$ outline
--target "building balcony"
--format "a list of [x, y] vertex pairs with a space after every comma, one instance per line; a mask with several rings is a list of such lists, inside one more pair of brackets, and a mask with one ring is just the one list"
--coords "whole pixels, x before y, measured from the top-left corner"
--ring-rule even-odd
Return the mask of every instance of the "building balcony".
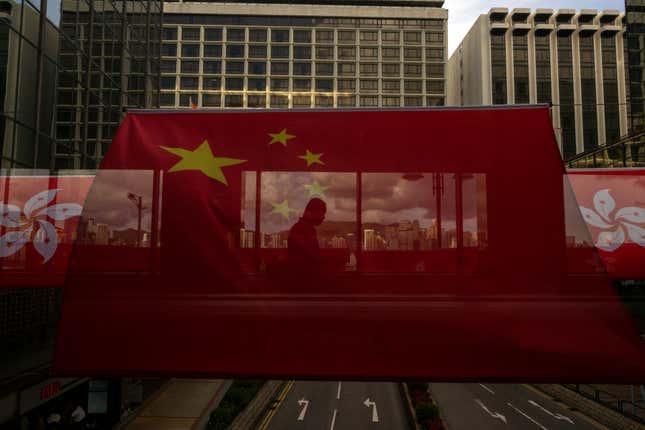
[[577, 21], [579, 25], [589, 25], [593, 24], [594, 19], [598, 16], [598, 10], [592, 9], [582, 9], [577, 15]]
[[536, 9], [533, 15], [533, 22], [537, 24], [548, 24], [554, 12], [553, 9], [549, 9], [539, 8], [537, 9]]
[[572, 19], [576, 14], [576, 10], [574, 9], [559, 9], [555, 14], [555, 19], [557, 23], [564, 24], [570, 24]]
[[514, 8], [510, 13], [511, 19], [513, 22], [520, 23], [526, 23], [528, 18], [529, 17], [531, 13], [531, 9], [529, 8]]
[[491, 8], [488, 13], [490, 22], [504, 22], [507, 16], [508, 16], [509, 10], [506, 8]]
[[620, 12], [617, 10], [603, 10], [599, 15], [599, 19], [602, 24], [614, 24], [616, 20], [620, 17]]

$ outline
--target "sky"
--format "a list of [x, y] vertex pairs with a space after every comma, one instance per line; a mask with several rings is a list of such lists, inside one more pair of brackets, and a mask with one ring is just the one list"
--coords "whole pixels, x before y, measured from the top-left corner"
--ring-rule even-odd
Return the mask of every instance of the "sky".
[[539, 8], [546, 8], [559, 9], [563, 8], [580, 9], [616, 9], [624, 12], [624, 0], [516, 0], [512, 1], [506, 0], [446, 0], [444, 7], [449, 10], [449, 25], [448, 29], [449, 37], [449, 51], [450, 55], [458, 47], [462, 40], [474, 23], [476, 19], [480, 14], [487, 13], [492, 7], [506, 7], [510, 9], [523, 7], [532, 9]]

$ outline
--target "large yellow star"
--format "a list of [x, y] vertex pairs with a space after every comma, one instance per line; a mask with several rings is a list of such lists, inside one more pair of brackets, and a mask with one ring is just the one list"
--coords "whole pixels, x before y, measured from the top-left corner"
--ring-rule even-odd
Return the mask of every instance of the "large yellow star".
[[279, 204], [271, 203], [274, 209], [270, 212], [273, 213], [279, 214], [283, 216], [287, 219], [290, 219], [290, 216], [291, 212], [295, 212], [295, 209], [290, 208], [287, 200], [285, 200]]
[[212, 152], [208, 141], [204, 140], [201, 145], [193, 151], [187, 150], [183, 148], [174, 148], [161, 146], [161, 148], [175, 155], [181, 157], [181, 160], [171, 167], [167, 173], [196, 170], [201, 172], [207, 176], [224, 184], [229, 185], [223, 173], [221, 168], [245, 163], [247, 160], [238, 159], [223, 157], [215, 157]]
[[314, 181], [313, 183], [309, 184], [305, 184], [304, 187], [308, 190], [309, 196], [310, 197], [318, 196], [324, 198], [326, 197], [323, 192], [332, 187], [328, 186], [323, 186]]
[[274, 143], [278, 142], [282, 144], [283, 146], [287, 146], [287, 141], [296, 137], [297, 136], [288, 134], [286, 129], [287, 128], [283, 129], [278, 133], [268, 133], [268, 135], [273, 138], [272, 139], [269, 143], [270, 146]]
[[298, 158], [300, 158], [306, 161], [307, 163], [307, 167], [309, 167], [313, 164], [317, 164], [324, 165], [324, 162], [321, 161], [320, 158], [323, 154], [323, 153], [314, 154], [307, 149], [305, 155], [298, 156]]

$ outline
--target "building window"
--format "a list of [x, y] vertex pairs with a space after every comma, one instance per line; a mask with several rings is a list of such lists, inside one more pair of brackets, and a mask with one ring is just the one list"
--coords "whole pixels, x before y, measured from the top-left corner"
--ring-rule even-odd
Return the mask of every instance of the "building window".
[[274, 75], [288, 75], [289, 73], [289, 63], [285, 62], [272, 62], [271, 65], [271, 74]]
[[422, 93], [422, 81], [412, 80], [405, 80], [404, 83], [404, 89], [406, 93], [418, 94]]
[[400, 64], [382, 64], [382, 75], [386, 77], [395, 77], [400, 76]]
[[535, 35], [536, 65], [537, 97], [537, 103], [552, 103], [552, 92], [551, 87], [552, 83], [551, 76], [550, 40], [550, 35]]
[[161, 89], [174, 90], [175, 90], [176, 81], [176, 77], [175, 76], [167, 77], [163, 76], [165, 77], [161, 77]]
[[360, 80], [360, 92], [367, 93], [374, 93], [378, 92], [378, 80]]
[[529, 104], [529, 82], [528, 59], [528, 39], [527, 35], [514, 35], [512, 39], [513, 41], [513, 59], [514, 73], [515, 95], [515, 104]]
[[199, 61], [192, 61], [182, 60], [181, 63], [181, 73], [188, 73], [195, 74], [199, 73]]
[[225, 95], [225, 106], [228, 107], [240, 108], [243, 107], [243, 96], [240, 94], [227, 94], [229, 95]]
[[431, 44], [443, 44], [444, 40], [444, 33], [440, 32], [426, 32], [425, 36], [426, 42], [426, 43]]
[[399, 93], [400, 91], [400, 80], [383, 80], [382, 85], [382, 89], [384, 93]]
[[200, 53], [200, 45], [198, 44], [182, 44], [182, 48], [181, 53], [183, 57], [199, 57]]
[[170, 41], [177, 40], [177, 38], [178, 32], [177, 27], [164, 27], [163, 30], [162, 36], [162, 40], [166, 41]]
[[581, 35], [579, 39], [580, 48], [581, 86], [581, 91], [583, 118], [583, 134], [585, 151], [596, 148], [598, 144], [597, 107], [595, 69], [594, 39], [592, 35]]
[[243, 58], [244, 56], [244, 45], [228, 45], [226, 48], [226, 56], [229, 58]]
[[249, 41], [252, 42], [266, 42], [267, 40], [267, 30], [265, 29], [250, 29], [249, 32]]
[[162, 60], [160, 63], [160, 69], [162, 73], [175, 73], [177, 65], [176, 60]]
[[221, 57], [222, 53], [222, 47], [221, 45], [217, 45], [205, 44], [204, 47], [204, 57]]
[[339, 63], [338, 66], [338, 75], [343, 76], [354, 76], [356, 72], [356, 70], [355, 63]]
[[289, 87], [289, 79], [283, 79], [271, 78], [271, 84], [270, 89], [273, 91], [288, 91]]
[[225, 82], [225, 86], [226, 90], [228, 90], [239, 91], [244, 89], [244, 79], [242, 78], [233, 78], [227, 77]]
[[317, 47], [316, 48], [316, 59], [331, 60], [334, 58], [334, 50], [333, 46], [319, 46]]
[[430, 94], [440, 94], [444, 92], [444, 81], [426, 81], [426, 92]]
[[338, 91], [349, 92], [354, 92], [356, 88], [356, 81], [352, 79], [339, 79], [337, 83]]
[[311, 51], [311, 47], [309, 46], [295, 46], [294, 49], [294, 59], [311, 59], [312, 54]]
[[271, 58], [278, 59], [288, 59], [290, 54], [289, 50], [290, 50], [289, 46], [285, 46], [273, 45], [271, 47]]
[[272, 42], [281, 43], [285, 43], [289, 42], [289, 30], [281, 29], [272, 29], [271, 32], [271, 40]]
[[316, 107], [333, 107], [333, 97], [327, 96], [316, 96], [315, 99], [315, 103]]
[[343, 44], [351, 43], [355, 43], [356, 39], [356, 34], [354, 30], [341, 30], [339, 31], [338, 32], [338, 43]]
[[311, 75], [311, 63], [294, 63], [293, 66], [293, 74], [296, 75], [303, 76], [307, 76]]
[[440, 64], [427, 64], [426, 67], [426, 73], [427, 77], [432, 78], [444, 78], [444, 65]]
[[182, 40], [187, 41], [198, 41], [200, 40], [201, 28], [197, 27], [182, 27]]
[[400, 58], [400, 48], [396, 47], [383, 47], [382, 50], [382, 55], [383, 59], [392, 60], [399, 60]]
[[356, 97], [353, 95], [344, 95], [342, 96], [338, 96], [337, 99], [337, 105], [340, 107], [354, 107], [356, 104]]
[[202, 105], [205, 107], [220, 107], [221, 103], [221, 98], [220, 94], [203, 94], [202, 97]]
[[338, 50], [338, 59], [341, 60], [354, 60], [356, 57], [356, 48], [354, 47], [339, 47]]
[[619, 105], [617, 72], [617, 54], [616, 35], [601, 35], [601, 44], [602, 52], [604, 81], [603, 85], [605, 98], [604, 102], [605, 107], [606, 144], [612, 143], [620, 137], [620, 126]]
[[248, 48], [248, 57], [251, 58], [267, 58], [267, 46], [265, 45], [250, 45]]
[[382, 43], [387, 44], [399, 44], [400, 40], [400, 32], [396, 31], [382, 31], [381, 36]]
[[405, 96], [404, 98], [404, 102], [405, 106], [412, 107], [418, 107], [423, 105], [423, 97], [411, 96]]
[[221, 78], [217, 77], [216, 78], [210, 77], [204, 77], [202, 81], [202, 89], [205, 90], [217, 90], [217, 91], [221, 90]]
[[360, 50], [360, 55], [361, 59], [374, 59], [378, 58], [378, 48], [367, 48], [361, 47]]
[[398, 96], [383, 96], [382, 99], [382, 106], [385, 107], [396, 107], [400, 106], [400, 97]]
[[226, 64], [226, 73], [229, 74], [243, 74], [244, 72], [244, 62], [240, 61], [227, 61]]
[[221, 41], [222, 39], [222, 35], [223, 33], [221, 28], [205, 28], [204, 31], [204, 40], [209, 41]]
[[294, 30], [293, 34], [294, 36], [294, 43], [311, 43], [312, 39], [312, 35], [311, 30]]
[[227, 28], [227, 41], [238, 41], [243, 42], [245, 39], [245, 30], [242, 28]]
[[219, 61], [204, 61], [203, 64], [203, 73], [208, 74], [220, 74], [221, 72], [221, 62]]
[[334, 34], [333, 30], [316, 30], [316, 43], [333, 43], [334, 39]]
[[404, 32], [404, 42], [407, 44], [420, 44], [421, 42], [421, 32]]
[[440, 48], [426, 48], [426, 57], [427, 61], [444, 61], [444, 49]]
[[421, 48], [404, 48], [404, 59], [408, 61], [411, 60], [415, 61], [413, 60], [420, 61], [421, 59]]
[[280, 108], [287, 108], [288, 106], [288, 98], [287, 96], [277, 95], [271, 95], [270, 100], [271, 107]]
[[311, 96], [309, 95], [296, 95], [292, 97], [292, 101], [293, 107], [307, 107], [307, 108], [311, 106]]
[[266, 95], [257, 95], [249, 94], [247, 97], [247, 104], [249, 108], [264, 108], [266, 105]]
[[363, 107], [377, 107], [378, 105], [378, 96], [360, 96], [360, 106]]
[[360, 66], [360, 75], [363, 76], [376, 76], [378, 73], [378, 64], [374, 63], [361, 63]]
[[164, 43], [161, 48], [161, 55], [164, 56], [176, 56], [177, 54], [177, 45], [173, 43], [174, 44], [170, 44]]
[[378, 32], [376, 31], [361, 31], [360, 34], [360, 42], [363, 43], [370, 44], [377, 43], [378, 41]]
[[247, 86], [249, 91], [265, 91], [266, 89], [266, 79], [264, 78], [248, 78], [248, 84]]
[[299, 91], [310, 91], [311, 89], [311, 80], [307, 79], [294, 79], [293, 82], [293, 89]]
[[333, 91], [333, 80], [331, 79], [316, 79], [316, 91], [330, 92]]
[[575, 118], [573, 69], [572, 40], [571, 35], [565, 35], [559, 34], [557, 37], [558, 53], [560, 104], [561, 125], [562, 133], [562, 147], [563, 157], [566, 159], [576, 154], [576, 141]]
[[174, 107], [175, 105], [175, 93], [161, 93], [160, 98], [160, 105], [166, 107]]
[[442, 97], [428, 97], [427, 105], [430, 106], [436, 107], [437, 106], [444, 106], [445, 104], [445, 99]]
[[333, 63], [316, 63], [316, 75], [323, 76], [331, 76], [333, 75], [334, 65]]
[[421, 77], [422, 75], [422, 65], [420, 64], [405, 64], [404, 67], [404, 76], [407, 77]]
[[493, 104], [507, 104], [507, 85], [506, 62], [506, 51], [505, 34], [493, 34], [491, 37], [491, 48], [492, 70], [492, 92]]
[[193, 104], [198, 106], [198, 94], [194, 93], [182, 93], [184, 94], [180, 94], [179, 101], [179, 107], [192, 107]]

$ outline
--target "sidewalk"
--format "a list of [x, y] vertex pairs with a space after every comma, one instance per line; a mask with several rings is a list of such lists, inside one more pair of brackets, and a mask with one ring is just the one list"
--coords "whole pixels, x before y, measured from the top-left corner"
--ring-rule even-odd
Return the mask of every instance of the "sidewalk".
[[142, 408], [140, 413], [132, 420], [121, 428], [127, 430], [202, 430], [208, 420], [211, 412], [220, 402], [232, 382], [225, 380], [207, 380], [173, 379]]

